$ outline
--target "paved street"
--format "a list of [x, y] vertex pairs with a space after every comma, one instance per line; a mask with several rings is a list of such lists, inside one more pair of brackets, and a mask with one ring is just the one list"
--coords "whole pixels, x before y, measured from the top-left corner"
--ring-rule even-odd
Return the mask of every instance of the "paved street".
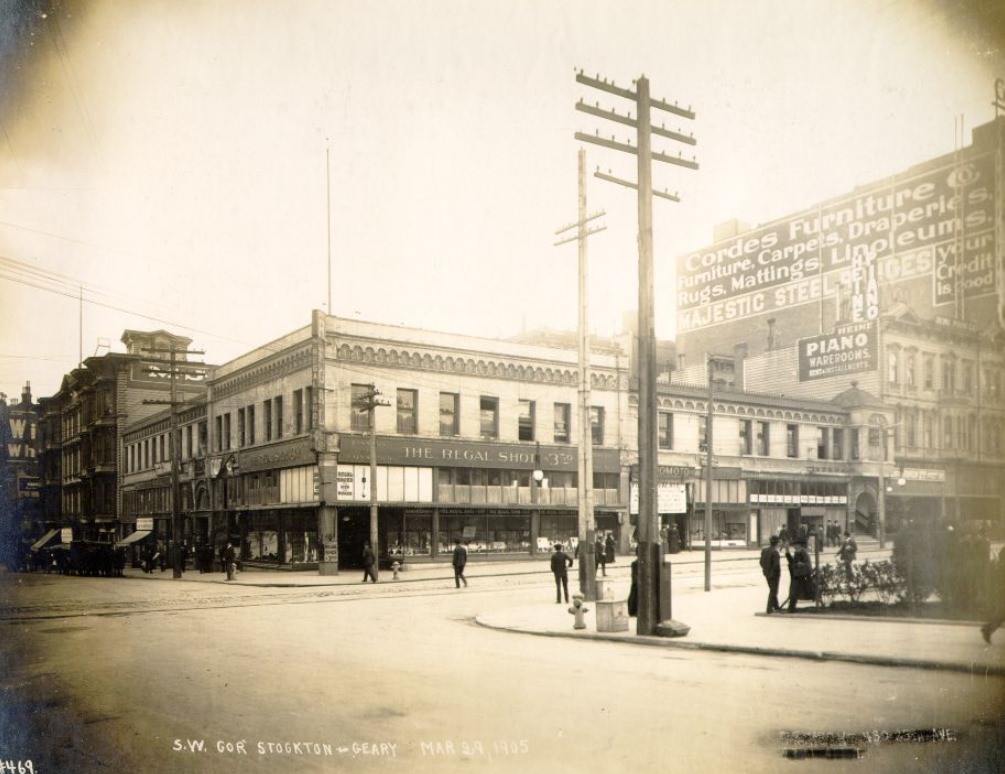
[[[110, 579], [8, 574], [4, 579], [4, 760], [32, 760], [36, 771], [366, 771], [605, 771], [620, 765], [643, 771], [775, 771], [783, 765], [804, 771], [949, 771], [992, 771], [1002, 739], [1002, 678], [944, 669], [897, 667], [678, 646], [642, 647], [636, 643], [522, 634], [507, 630], [513, 622], [532, 628], [547, 617], [559, 633], [571, 634], [571, 615], [553, 601], [553, 584], [542, 568], [525, 565], [511, 570], [472, 566], [470, 588], [458, 591], [443, 570], [406, 573], [396, 583], [385, 573], [376, 587], [342, 574], [334, 579], [248, 571], [234, 584], [194, 573], [179, 581], [156, 575]], [[715, 639], [707, 630], [717, 618], [723, 631], [773, 627], [777, 638], [820, 636], [825, 621], [754, 616], [764, 593], [749, 561], [716, 562], [713, 592], [702, 592], [701, 565], [682, 562], [675, 572], [675, 614], [696, 627], [681, 643]], [[861, 760], [784, 760], [821, 742], [832, 751], [863, 750]], [[869, 625], [856, 622], [838, 630], [869, 642]], [[974, 640], [974, 654], [985, 650], [973, 628], [952, 627]], [[615, 585], [626, 583], [625, 567], [610, 571]]]

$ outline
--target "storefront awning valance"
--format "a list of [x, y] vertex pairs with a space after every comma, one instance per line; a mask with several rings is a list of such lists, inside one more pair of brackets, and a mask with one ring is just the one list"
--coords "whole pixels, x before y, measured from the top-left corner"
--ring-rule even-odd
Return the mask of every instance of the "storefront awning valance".
[[149, 531], [137, 530], [116, 543], [115, 547], [124, 547], [132, 544], [145, 538], [152, 533]]
[[60, 529], [52, 529], [32, 544], [31, 549], [33, 551], [40, 550], [50, 544], [60, 533]]

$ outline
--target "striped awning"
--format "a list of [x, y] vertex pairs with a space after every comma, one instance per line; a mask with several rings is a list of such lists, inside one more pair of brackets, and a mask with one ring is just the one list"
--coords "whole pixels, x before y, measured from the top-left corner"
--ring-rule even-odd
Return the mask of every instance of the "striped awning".
[[116, 543], [115, 547], [124, 547], [130, 545], [147, 537], [152, 532], [139, 530], [132, 533]]
[[52, 529], [32, 544], [31, 549], [33, 551], [39, 550], [50, 544], [54, 538], [58, 537], [60, 533], [60, 529]]

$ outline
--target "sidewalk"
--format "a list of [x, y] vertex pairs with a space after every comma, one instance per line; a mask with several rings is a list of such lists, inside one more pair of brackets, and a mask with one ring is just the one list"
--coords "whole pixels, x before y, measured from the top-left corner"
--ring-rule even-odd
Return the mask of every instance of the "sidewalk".
[[[673, 619], [690, 628], [682, 637], [637, 636], [637, 619], [629, 618], [627, 632], [597, 632], [596, 602], [586, 602], [585, 629], [575, 631], [568, 605], [550, 601], [480, 614], [475, 619], [484, 627], [528, 634], [661, 647], [743, 653], [818, 661], [834, 661], [955, 671], [984, 676], [1005, 677], [1005, 628], [996, 633], [990, 646], [982, 642], [978, 622], [935, 621], [908, 619], [883, 619], [813, 613], [763, 615], [767, 591], [764, 584], [732, 583], [728, 568], [750, 568], [760, 550], [712, 551], [712, 591], [704, 592], [703, 551], [684, 552], [670, 556], [673, 567]], [[221, 572], [203, 574], [188, 569], [180, 581], [245, 586], [283, 588], [361, 585], [362, 571], [346, 570], [337, 575], [320, 576], [316, 573], [248, 569], [229, 582]], [[469, 560], [466, 577], [537, 576], [548, 584], [547, 599], [552, 599], [551, 575], [546, 559], [505, 562]], [[395, 580], [390, 570], [380, 571], [380, 585], [453, 580], [453, 572], [449, 563], [409, 565]], [[617, 600], [626, 600], [630, 583], [627, 557], [608, 567], [608, 581]], [[126, 577], [142, 579], [171, 579], [171, 570], [149, 574], [127, 567]], [[889, 554], [868, 545], [859, 558], [881, 558]], [[570, 574], [570, 586], [575, 588], [575, 569]], [[787, 592], [784, 578], [780, 596]]]

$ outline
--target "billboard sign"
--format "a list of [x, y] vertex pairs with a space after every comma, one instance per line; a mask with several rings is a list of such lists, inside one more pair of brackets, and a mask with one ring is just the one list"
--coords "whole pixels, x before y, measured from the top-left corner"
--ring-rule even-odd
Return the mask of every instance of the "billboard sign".
[[685, 332], [828, 299], [849, 300], [851, 322], [864, 322], [878, 315], [880, 289], [910, 280], [929, 283], [933, 306], [952, 303], [960, 296], [971, 299], [996, 292], [995, 170], [993, 153], [972, 154], [961, 163], [947, 162], [927, 165], [729, 239], [677, 258], [677, 331]]
[[799, 381], [805, 381], [843, 375], [849, 373], [872, 371], [878, 366], [878, 341], [877, 326], [873, 321], [838, 327], [833, 333], [804, 338], [798, 341]]

